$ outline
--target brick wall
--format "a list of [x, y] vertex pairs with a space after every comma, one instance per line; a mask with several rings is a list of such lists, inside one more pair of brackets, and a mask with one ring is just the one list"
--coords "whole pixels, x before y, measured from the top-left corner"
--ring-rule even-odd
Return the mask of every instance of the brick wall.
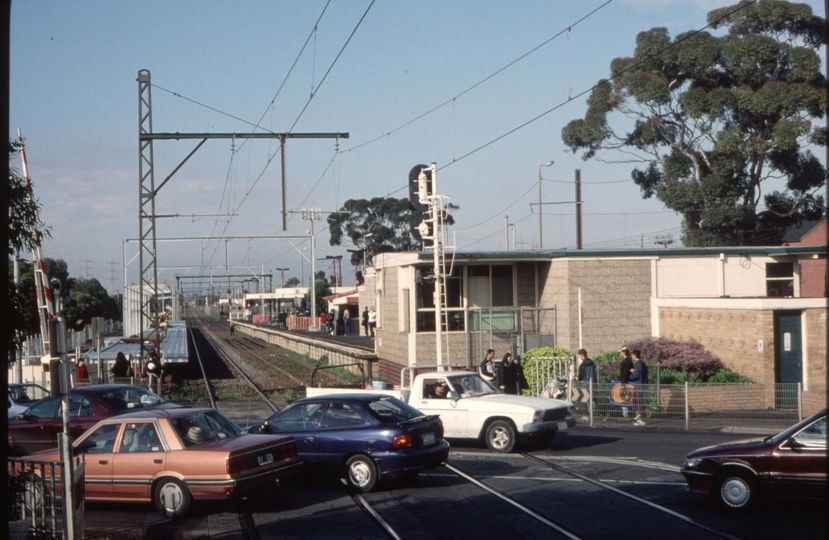
[[809, 309], [806, 310], [804, 355], [805, 359], [805, 372], [804, 382], [808, 387], [812, 384], [825, 384], [827, 380], [827, 309]]
[[[661, 337], [681, 341], [695, 340], [721, 359], [727, 368], [740, 373], [759, 383], [775, 383], [774, 358], [774, 337], [773, 312], [769, 310], [742, 310], [683, 308], [659, 308], [659, 325]], [[763, 351], [759, 350], [758, 343], [763, 340]]]
[[574, 352], [579, 348], [578, 287], [582, 288], [583, 321], [582, 336], [584, 348], [592, 355], [616, 349], [625, 341], [651, 335], [650, 309], [651, 273], [649, 260], [632, 259], [628, 260], [569, 260], [553, 261], [544, 273], [540, 271], [541, 305], [547, 307], [554, 305], [557, 310], [557, 342], [559, 346]]

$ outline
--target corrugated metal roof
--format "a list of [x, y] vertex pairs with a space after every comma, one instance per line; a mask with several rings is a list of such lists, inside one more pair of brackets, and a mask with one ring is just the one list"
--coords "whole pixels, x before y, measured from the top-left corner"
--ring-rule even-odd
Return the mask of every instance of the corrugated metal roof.
[[[160, 345], [164, 355], [162, 360], [165, 362], [186, 363], [189, 358], [186, 323], [183, 321], [170, 321], [168, 327], [166, 334]], [[140, 348], [138, 343], [125, 343], [119, 342], [101, 350], [100, 355], [101, 359], [106, 362], [113, 362], [119, 352], [132, 355], [134, 358], [139, 354]], [[97, 359], [97, 353], [91, 353], [88, 357]], [[144, 336], [150, 336], [150, 330], [145, 330]]]

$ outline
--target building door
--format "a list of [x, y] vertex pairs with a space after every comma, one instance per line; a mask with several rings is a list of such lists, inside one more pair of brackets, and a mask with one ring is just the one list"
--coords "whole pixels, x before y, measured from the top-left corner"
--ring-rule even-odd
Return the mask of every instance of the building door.
[[801, 312], [781, 312], [777, 314], [776, 350], [778, 361], [778, 373], [777, 382], [783, 385], [778, 392], [777, 406], [781, 408], [797, 408], [797, 383], [802, 383], [803, 377]]

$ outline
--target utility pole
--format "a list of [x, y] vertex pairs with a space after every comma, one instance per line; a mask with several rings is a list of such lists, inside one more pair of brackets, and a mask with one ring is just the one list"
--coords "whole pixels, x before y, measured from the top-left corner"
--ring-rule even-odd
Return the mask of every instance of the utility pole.
[[542, 195], [541, 184], [542, 180], [541, 173], [541, 167], [547, 167], [551, 166], [555, 163], [552, 161], [548, 161], [538, 166], [538, 207], [539, 217], [538, 221], [539, 231], [539, 249], [543, 249], [543, 239], [542, 216]]
[[583, 248], [582, 241], [582, 211], [581, 188], [581, 178], [580, 169], [576, 169], [575, 174], [575, 188], [576, 210], [576, 244], [577, 250], [581, 250]]

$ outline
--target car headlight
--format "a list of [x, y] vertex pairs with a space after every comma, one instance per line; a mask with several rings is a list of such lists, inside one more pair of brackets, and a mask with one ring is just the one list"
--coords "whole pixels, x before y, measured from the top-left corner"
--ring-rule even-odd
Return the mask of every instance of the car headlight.
[[685, 468], [690, 469], [696, 468], [703, 460], [703, 458], [686, 458], [684, 466]]

